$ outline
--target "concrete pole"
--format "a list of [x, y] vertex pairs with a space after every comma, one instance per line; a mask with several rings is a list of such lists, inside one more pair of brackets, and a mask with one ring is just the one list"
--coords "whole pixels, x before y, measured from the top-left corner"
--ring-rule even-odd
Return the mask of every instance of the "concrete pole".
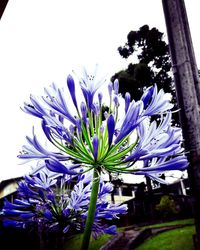
[[162, 0], [168, 36], [171, 57], [176, 91], [180, 113], [180, 118], [185, 144], [186, 151], [189, 152], [188, 157], [190, 162], [189, 173], [189, 177], [191, 184], [194, 199], [195, 221], [196, 229], [197, 249], [200, 249], [200, 117], [199, 113], [200, 95], [200, 86], [198, 73], [189, 26], [184, 0]]
[[0, 20], [5, 10], [6, 6], [8, 2], [8, 0], [0, 0]]

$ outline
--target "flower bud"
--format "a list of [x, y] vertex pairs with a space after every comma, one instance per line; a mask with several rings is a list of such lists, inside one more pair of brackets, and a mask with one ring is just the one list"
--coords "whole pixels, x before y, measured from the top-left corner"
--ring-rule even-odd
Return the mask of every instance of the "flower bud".
[[117, 95], [118, 95], [119, 91], [119, 83], [118, 79], [115, 79], [114, 84], [114, 94]]
[[130, 93], [126, 92], [125, 97], [125, 113], [127, 113], [130, 103], [131, 97]]
[[82, 120], [83, 118], [84, 123], [86, 123], [87, 117], [87, 108], [85, 103], [83, 102], [81, 102], [81, 107], [80, 105], [82, 116]]
[[93, 153], [95, 161], [97, 160], [98, 152], [98, 139], [97, 135], [94, 135], [92, 143], [93, 143]]
[[109, 96], [113, 95], [112, 94], [112, 83], [111, 81], [108, 85], [108, 88]]
[[78, 109], [77, 104], [75, 92], [75, 85], [74, 80], [71, 75], [68, 75], [67, 79], [67, 83], [70, 94], [75, 107]]
[[102, 93], [98, 93], [99, 106], [101, 107], [102, 103], [102, 97], [103, 97]]
[[111, 113], [107, 120], [108, 134], [108, 145], [110, 146], [112, 143], [115, 126], [115, 123], [114, 118], [112, 114]]
[[114, 103], [117, 108], [119, 107], [119, 100], [117, 95], [115, 95], [113, 99]]

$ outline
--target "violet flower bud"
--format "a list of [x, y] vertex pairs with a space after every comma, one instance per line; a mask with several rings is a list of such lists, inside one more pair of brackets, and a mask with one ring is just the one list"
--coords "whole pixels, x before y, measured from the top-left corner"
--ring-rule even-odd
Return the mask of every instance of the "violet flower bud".
[[54, 203], [55, 203], [55, 194], [53, 192], [49, 192], [47, 195], [48, 200], [49, 200]]
[[50, 221], [52, 221], [53, 217], [53, 215], [50, 210], [46, 209], [44, 213], [44, 217]]
[[64, 235], [65, 234], [69, 231], [70, 225], [67, 225], [63, 230]]
[[100, 129], [100, 133], [103, 134], [104, 130], [104, 126], [101, 126]]
[[73, 135], [75, 131], [75, 127], [71, 124], [69, 127], [69, 130], [72, 135]]
[[104, 115], [105, 119], [109, 118], [108, 117], [108, 112], [106, 111], [105, 110]]
[[70, 170], [76, 167], [78, 167], [81, 165], [79, 164], [65, 165], [63, 164], [59, 161], [55, 159], [48, 159], [50, 160], [45, 160], [46, 166], [49, 170], [54, 172], [66, 174], [67, 174], [71, 175], [78, 174], [72, 170]]
[[148, 88], [147, 89], [142, 96], [141, 99], [143, 101], [144, 105], [144, 110], [146, 108], [148, 103], [150, 100], [153, 94], [154, 90], [154, 86], [152, 86]]
[[64, 117], [60, 115], [59, 115], [58, 118], [58, 119], [63, 125]]
[[112, 143], [113, 137], [115, 126], [115, 124], [114, 117], [111, 113], [107, 120], [108, 134], [108, 145], [110, 146]]
[[80, 105], [82, 116], [82, 120], [83, 118], [84, 123], [86, 123], [87, 117], [87, 108], [85, 103], [83, 102], [81, 102], [81, 107]]
[[76, 119], [76, 122], [77, 132], [80, 137], [81, 131], [81, 120], [80, 119]]
[[94, 135], [92, 143], [93, 145], [93, 153], [95, 161], [97, 160], [98, 152], [98, 139], [97, 135]]
[[108, 85], [108, 88], [109, 96], [113, 95], [112, 94], [112, 83], [111, 81]]
[[118, 95], [119, 91], [119, 83], [118, 79], [115, 79], [114, 84], [114, 94], [117, 95]]
[[103, 95], [102, 93], [98, 93], [99, 106], [101, 107], [102, 103], [102, 99]]
[[76, 98], [75, 91], [75, 85], [74, 80], [71, 75], [68, 75], [67, 79], [67, 83], [70, 94], [75, 107], [78, 109]]
[[115, 95], [113, 99], [114, 103], [116, 107], [119, 107], [119, 100], [117, 95]]
[[126, 92], [125, 97], [125, 113], [127, 113], [130, 103], [131, 97], [130, 93]]
[[92, 104], [92, 110], [97, 117], [100, 113], [100, 108], [98, 104], [97, 103], [93, 103], [95, 104]]

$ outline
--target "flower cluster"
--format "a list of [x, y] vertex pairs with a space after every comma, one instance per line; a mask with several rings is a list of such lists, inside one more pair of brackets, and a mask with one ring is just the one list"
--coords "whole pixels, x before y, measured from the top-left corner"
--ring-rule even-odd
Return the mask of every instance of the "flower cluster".
[[[27, 137], [27, 145], [23, 146], [22, 154], [18, 156], [21, 159], [43, 161], [48, 169], [55, 172], [72, 175], [80, 173], [80, 169], [84, 168], [84, 172], [93, 169], [98, 169], [98, 172], [127, 173], [147, 175], [155, 179], [159, 180], [159, 174], [169, 170], [182, 170], [187, 167], [188, 162], [183, 152], [181, 130], [175, 127], [171, 126], [171, 110], [173, 106], [167, 98], [163, 90], [158, 91], [156, 85], [148, 88], [146, 90], [139, 101], [131, 100], [130, 94], [126, 93], [124, 100], [118, 92], [119, 88], [119, 83], [116, 79], [114, 83], [109, 82], [107, 85], [109, 100], [106, 105], [103, 101], [103, 94], [98, 92], [99, 86], [107, 82], [104, 80], [98, 80], [95, 75], [90, 75], [84, 70], [84, 76], [79, 79], [79, 87], [82, 89], [83, 99], [79, 104], [76, 95], [76, 86], [74, 78], [70, 74], [67, 79], [67, 85], [71, 99], [71, 106], [68, 104], [65, 91], [53, 84], [48, 88], [44, 88], [44, 95], [40, 97], [33, 96], [31, 95], [29, 103], [24, 103], [23, 110], [27, 113], [40, 119], [43, 131], [49, 141], [56, 150], [53, 152], [45, 148], [39, 141], [33, 130], [33, 137]], [[150, 123], [150, 118], [155, 115], [161, 115], [161, 120], [159, 123], [155, 121]], [[121, 102], [125, 108], [120, 109]], [[136, 162], [145, 162], [142, 165]], [[105, 113], [105, 107], [108, 107]]]
[[[17, 197], [12, 203], [7, 200], [5, 200], [2, 212], [5, 227], [6, 226], [11, 226], [25, 228], [39, 227], [46, 232], [61, 232], [71, 234], [83, 231], [90, 201], [91, 187], [91, 173], [84, 174], [78, 177], [53, 173], [45, 169], [34, 175], [25, 176], [24, 180], [20, 182], [17, 193]], [[110, 220], [117, 219], [118, 215], [125, 214], [127, 210], [127, 205], [111, 204], [107, 201], [106, 197], [111, 192], [113, 187], [110, 183], [104, 183], [101, 179], [95, 216], [92, 231], [93, 237], [96, 238], [103, 233], [112, 234], [116, 234], [116, 226], [105, 224], [105, 220]]]
[[[27, 145], [23, 146], [22, 152], [18, 157], [24, 160], [36, 160], [41, 164], [38, 170], [46, 169], [59, 175], [69, 176], [62, 183], [59, 193], [53, 193], [49, 186], [58, 182], [53, 177], [47, 181], [43, 172], [39, 173], [37, 177], [27, 177], [26, 182], [21, 184], [20, 188], [24, 193], [24, 200], [17, 199], [14, 204], [6, 202], [4, 208], [4, 214], [8, 216], [16, 216], [33, 222], [36, 214], [41, 216], [37, 217], [37, 222], [40, 221], [50, 228], [55, 228], [62, 225], [64, 233], [74, 228], [79, 229], [85, 226], [82, 244], [82, 249], [88, 250], [91, 232], [95, 236], [104, 233], [115, 233], [116, 227], [112, 226], [101, 225], [102, 219], [111, 220], [115, 218], [120, 214], [125, 214], [126, 206], [108, 204], [102, 197], [111, 190], [109, 184], [105, 184], [100, 180], [101, 173], [129, 173], [137, 175], [146, 175], [158, 181], [164, 182], [159, 176], [163, 172], [171, 170], [183, 170], [189, 165], [182, 146], [182, 140], [181, 129], [171, 126], [171, 110], [173, 106], [162, 89], [158, 91], [157, 86], [152, 86], [146, 89], [139, 101], [131, 100], [130, 94], [126, 92], [124, 100], [119, 93], [119, 80], [107, 84], [108, 103], [105, 102], [106, 93], [99, 92], [99, 87], [108, 81], [104, 80], [98, 80], [96, 74], [90, 75], [84, 70], [83, 77], [79, 78], [79, 87], [82, 92], [82, 97], [77, 95], [75, 78], [70, 75], [67, 78], [68, 93], [62, 88], [53, 83], [50, 87], [44, 89], [44, 95], [39, 97], [31, 95], [30, 102], [24, 103], [23, 111], [40, 119], [43, 132], [49, 142], [53, 151], [42, 145], [33, 130], [33, 137], [27, 137]], [[68, 183], [75, 178], [80, 179], [71, 192], [62, 191], [63, 183]], [[86, 185], [84, 174], [93, 169], [93, 175], [92, 184]], [[160, 115], [160, 122], [152, 121], [151, 116]], [[66, 97], [70, 96], [71, 105]], [[41, 181], [46, 185], [41, 186]]]

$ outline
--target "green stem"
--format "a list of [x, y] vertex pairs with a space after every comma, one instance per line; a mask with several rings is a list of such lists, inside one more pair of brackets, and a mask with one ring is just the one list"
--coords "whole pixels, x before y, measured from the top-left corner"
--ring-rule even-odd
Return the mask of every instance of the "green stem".
[[93, 178], [92, 189], [91, 193], [90, 200], [89, 208], [86, 223], [84, 233], [82, 243], [82, 245], [81, 249], [84, 250], [88, 250], [89, 246], [90, 238], [95, 215], [96, 205], [98, 196], [98, 192], [100, 180], [99, 175], [100, 174], [96, 168], [94, 169]]

